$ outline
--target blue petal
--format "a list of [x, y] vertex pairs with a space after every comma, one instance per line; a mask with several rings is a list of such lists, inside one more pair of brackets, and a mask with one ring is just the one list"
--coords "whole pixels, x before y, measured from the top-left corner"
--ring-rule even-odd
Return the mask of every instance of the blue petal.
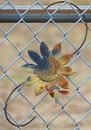
[[26, 64], [22, 66], [22, 67], [35, 69], [37, 68], [37, 65], [31, 64]]
[[43, 42], [41, 42], [40, 49], [41, 53], [44, 58], [49, 56], [49, 49], [45, 43]]
[[29, 56], [33, 61], [39, 65], [40, 65], [41, 61], [41, 58], [38, 53], [37, 53], [33, 51], [29, 50], [28, 52]]

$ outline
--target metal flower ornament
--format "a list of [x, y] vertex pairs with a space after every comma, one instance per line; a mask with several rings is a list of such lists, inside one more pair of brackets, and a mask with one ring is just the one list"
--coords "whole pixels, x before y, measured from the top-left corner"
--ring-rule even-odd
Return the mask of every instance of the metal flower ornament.
[[43, 42], [41, 42], [40, 46], [40, 50], [42, 57], [37, 53], [35, 51], [29, 50], [28, 53], [29, 57], [32, 59], [35, 64], [27, 64], [23, 65], [23, 68], [28, 71], [31, 72], [31, 76], [26, 80], [25, 85], [29, 85], [32, 86], [32, 84], [35, 88], [35, 95], [39, 95], [43, 92], [45, 91], [46, 92], [52, 97], [56, 99], [58, 97], [58, 93], [65, 94], [63, 95], [67, 95], [70, 93], [66, 90], [69, 89], [68, 81], [66, 77], [67, 76], [69, 76], [75, 73], [75, 69], [74, 71], [71, 67], [67, 66], [64, 66], [68, 63], [69, 63], [73, 55], [74, 54], [67, 54], [62, 56], [60, 55], [62, 48], [60, 43], [58, 43], [50, 52], [48, 46]]
[[[60, 43], [56, 44], [56, 46], [50, 51], [47, 45], [43, 42], [41, 42], [40, 46], [40, 50], [42, 57], [37, 53], [35, 51], [29, 50], [28, 53], [29, 57], [33, 60], [34, 64], [27, 64], [23, 65], [23, 68], [28, 71], [31, 72], [31, 76], [25, 81], [25, 85], [29, 85], [32, 86], [32, 84], [35, 88], [35, 95], [39, 95], [44, 92], [46, 92], [52, 97], [56, 100], [58, 96], [58, 94], [62, 94], [67, 95], [69, 94], [69, 91], [66, 89], [69, 89], [69, 86], [68, 81], [66, 76], [69, 76], [74, 74], [75, 72], [76, 71], [69, 66], [65, 66], [69, 63], [73, 56], [75, 54], [79, 51], [85, 42], [87, 37], [88, 29], [87, 21], [85, 15], [82, 15], [82, 18], [85, 24], [85, 35], [79, 48], [71, 54], [67, 54], [62, 56], [61, 55], [62, 48]], [[48, 8], [56, 4], [60, 3], [64, 3], [64, 1], [57, 1], [47, 6], [44, 12], [48, 11]], [[71, 5], [77, 9], [79, 13], [82, 13], [81, 9], [77, 6], [74, 4], [69, 2], [70, 4]]]

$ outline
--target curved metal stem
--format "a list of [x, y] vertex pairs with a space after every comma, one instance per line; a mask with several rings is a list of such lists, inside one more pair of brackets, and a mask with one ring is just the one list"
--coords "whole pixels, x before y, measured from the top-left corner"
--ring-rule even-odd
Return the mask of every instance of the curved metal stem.
[[22, 127], [27, 125], [33, 121], [36, 117], [35, 115], [31, 120], [24, 124], [18, 126], [18, 125], [14, 123], [9, 119], [7, 111], [8, 103], [10, 98], [16, 90], [20, 87], [26, 83], [24, 82], [23, 82], [20, 84], [15, 88], [14, 88], [7, 98], [5, 104], [4, 110], [5, 114], [5, 116], [8, 122], [14, 126], [18, 127]]

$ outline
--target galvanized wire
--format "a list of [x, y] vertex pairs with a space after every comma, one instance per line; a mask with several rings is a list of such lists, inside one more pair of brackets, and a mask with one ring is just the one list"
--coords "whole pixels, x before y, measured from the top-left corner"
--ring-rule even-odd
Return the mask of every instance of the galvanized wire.
[[[7, 11], [11, 9], [15, 12], [15, 20], [13, 16], [13, 20], [9, 21], [10, 14], [4, 14], [0, 12], [0, 15], [3, 15], [3, 21], [1, 16], [1, 22], [5, 22], [5, 16], [7, 17], [6, 22], [15, 22], [15, 24], [7, 31], [5, 31], [0, 25], [0, 31], [3, 33], [4, 37], [0, 42], [0, 46], [4, 45], [6, 40], [8, 41], [13, 48], [17, 51], [18, 55], [17, 57], [13, 59], [11, 63], [6, 67], [4, 66], [0, 63], [0, 68], [3, 72], [0, 76], [0, 81], [1, 81], [5, 78], [7, 78], [13, 85], [11, 86], [15, 87], [13, 91], [8, 94], [9, 96], [6, 101], [6, 105], [4, 102], [0, 101], [0, 118], [2, 121], [2, 116], [5, 114], [8, 121], [13, 125], [17, 127], [17, 130], [22, 130], [22, 127], [29, 124], [29, 123], [33, 123], [30, 121], [36, 121], [35, 117], [39, 117], [42, 121], [42, 122], [45, 126], [44, 130], [52, 130], [50, 125], [54, 124], [57, 119], [64, 113], [71, 119], [74, 124], [74, 126], [73, 130], [82, 130], [80, 127], [81, 122], [85, 119], [87, 119], [87, 116], [91, 114], [91, 100], [86, 97], [81, 90], [86, 82], [89, 80], [91, 81], [91, 74], [88, 75], [79, 85], [75, 83], [73, 79], [69, 77], [67, 77], [67, 78], [73, 86], [75, 90], [75, 91], [63, 104], [59, 98], [56, 104], [60, 106], [60, 109], [58, 113], [49, 121], [47, 121], [43, 115], [38, 111], [38, 107], [48, 96], [48, 94], [44, 94], [36, 103], [34, 103], [26, 96], [22, 90], [24, 86], [21, 85], [23, 84], [18, 85], [18, 84], [8, 73], [8, 72], [17, 63], [20, 59], [25, 62], [28, 63], [27, 57], [26, 59], [23, 54], [27, 48], [29, 48], [31, 44], [35, 41], [39, 43], [43, 40], [41, 39], [40, 39], [38, 35], [44, 30], [46, 29], [47, 25], [51, 22], [60, 32], [63, 36], [63, 38], [58, 42], [62, 42], [65, 40], [67, 41], [68, 45], [72, 47], [75, 51], [76, 53], [77, 48], [74, 43], [74, 42], [70, 40], [67, 36], [71, 31], [79, 22], [85, 25], [86, 23], [83, 18], [82, 16], [86, 17], [87, 22], [91, 22], [91, 18], [87, 17], [90, 16], [91, 5], [82, 7], [81, 6], [82, 12], [80, 12], [68, 1], [70, 0], [65, 0], [63, 3], [58, 6], [50, 7], [50, 9], [43, 15], [43, 11], [45, 10], [46, 6], [44, 6], [40, 0], [36, 0], [29, 6], [25, 7], [23, 6], [22, 8], [14, 6], [11, 0], [7, 0], [0, 6], [0, 10], [4, 11], [7, 10]], [[9, 34], [13, 33], [12, 32], [21, 22], [28, 28], [33, 35], [34, 36], [32, 40], [31, 40], [21, 49], [16, 46], [14, 42], [10, 39]], [[14, 116], [7, 110], [8, 106], [14, 102], [14, 101], [19, 95], [27, 102], [32, 109], [26, 116], [22, 118], [22, 120], [18, 122]], [[76, 120], [73, 116], [66, 108], [71, 101], [78, 96], [79, 96], [88, 104], [89, 108], [89, 110], [83, 114], [79, 120]], [[91, 40], [85, 41], [87, 39], [83, 40], [86, 43], [80, 47], [80, 51], [73, 59], [69, 64], [70, 65], [71, 65], [76, 62], [76, 61], [79, 57], [85, 65], [90, 69], [91, 69], [91, 65], [84, 57], [81, 53], [82, 52], [91, 44]], [[56, 22], [64, 22], [67, 17], [66, 22], [74, 22], [74, 24], [66, 31], [62, 30], [64, 29]], [[44, 24], [36, 31], [32, 28], [31, 24], [27, 23], [30, 21], [34, 22], [34, 20], [35, 20], [35, 23], [40, 22], [44, 22]], [[66, 11], [66, 18], [64, 14], [60, 15], [60, 13], [57, 14], [58, 18], [58, 21], [56, 19], [56, 13], [67, 9], [70, 10], [74, 12], [70, 19], [69, 15], [68, 15]], [[32, 11], [36, 10], [36, 9], [41, 11], [40, 15], [33, 12], [32, 14]], [[38, 18], [40, 16], [44, 18], [45, 18], [44, 21], [41, 17], [40, 21]], [[15, 92], [16, 90], [16, 94], [14, 96], [12, 92]], [[32, 119], [32, 115], [34, 115], [34, 120], [30, 120]], [[36, 18], [36, 19], [32, 19], [35, 14]], [[74, 17], [72, 16], [78, 16], [73, 21]], [[30, 16], [32, 15], [31, 19], [29, 20], [28, 18]], [[90, 27], [88, 27], [88, 30], [91, 31]], [[23, 12], [19, 11], [19, 10], [23, 9]], [[68, 3], [69, 7], [65, 5]], [[8, 3], [9, 7], [5, 5], [7, 5]], [[30, 10], [30, 14], [28, 13]], [[26, 17], [27, 13], [28, 17]], [[57, 126], [55, 126], [56, 130]], [[62, 20], [61, 18], [62, 15]], [[87, 33], [86, 36], [87, 38]]]

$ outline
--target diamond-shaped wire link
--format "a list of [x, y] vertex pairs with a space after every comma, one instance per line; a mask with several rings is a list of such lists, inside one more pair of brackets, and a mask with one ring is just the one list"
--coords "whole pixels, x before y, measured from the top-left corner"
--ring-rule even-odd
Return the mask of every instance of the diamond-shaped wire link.
[[[13, 2], [15, 1], [13, 0], [7, 0], [0, 4], [0, 9], [2, 10], [9, 7], [9, 9], [13, 10], [16, 15], [17, 15], [18, 19], [19, 20], [15, 23], [11, 24], [10, 28], [6, 27], [10, 24], [9, 23], [4, 27], [1, 22], [0, 28], [0, 32], [1, 36], [0, 41], [0, 88], [1, 86], [0, 95], [1, 95], [8, 90], [12, 85], [12, 89], [16, 88], [18, 84], [17, 80], [21, 81], [23, 80], [19, 77], [27, 79], [25, 78], [31, 75], [25, 73], [21, 68], [21, 62], [25, 62], [28, 63], [27, 54], [27, 50], [31, 49], [33, 45], [34, 46], [33, 50], [34, 48], [37, 52], [37, 46], [36, 44], [41, 42], [42, 40], [43, 42], [43, 37], [46, 37], [47, 42], [51, 41], [52, 43], [57, 40], [57, 42], [61, 42], [65, 49], [66, 49], [66, 53], [68, 51], [66, 47], [65, 46], [67, 45], [73, 49], [73, 51], [77, 49], [77, 44], [75, 44], [75, 42], [70, 39], [69, 34], [72, 37], [76, 35], [71, 35], [71, 31], [73, 31], [76, 26], [80, 27], [79, 23], [81, 22], [82, 25], [85, 26], [85, 22], [83, 20], [82, 16], [86, 14], [90, 9], [91, 11], [91, 5], [87, 6], [86, 7], [82, 13], [78, 13], [80, 12], [75, 7], [71, 5], [69, 0], [65, 0], [64, 2], [57, 6], [54, 6], [55, 10], [51, 13], [47, 11], [46, 12], [47, 17], [48, 15], [48, 19], [43, 24], [39, 23], [34, 24], [26, 22], [26, 18], [28, 13], [30, 12], [30, 16], [32, 15], [31, 9], [32, 10], [36, 8], [41, 10], [44, 11], [45, 7], [45, 5], [43, 5], [44, 0], [34, 0], [30, 1], [31, 5], [27, 6], [23, 12], [19, 11], [19, 7], [15, 6]], [[55, 103], [54, 99], [48, 96], [48, 94], [41, 95], [37, 98], [34, 94], [33, 88], [28, 88], [24, 89], [24, 87], [18, 88], [15, 95], [14, 93], [10, 99], [8, 104], [12, 104], [18, 97], [19, 96], [21, 96], [22, 100], [20, 103], [22, 103], [26, 111], [28, 110], [26, 104], [25, 106], [24, 102], [28, 102], [28, 108], [30, 105], [30, 111], [28, 111], [26, 115], [18, 122], [15, 117], [11, 114], [9, 110], [8, 110], [7, 114], [11, 121], [12, 119], [15, 124], [16, 124], [17, 128], [17, 130], [23, 130], [22, 124], [26, 123], [32, 116], [32, 115], [36, 116], [36, 119], [30, 124], [29, 129], [26, 125], [26, 130], [32, 129], [33, 130], [37, 129], [46, 130], [54, 130], [54, 128], [57, 130], [84, 130], [83, 127], [84, 129], [85, 121], [82, 125], [82, 123], [85, 119], [89, 122], [88, 117], [91, 113], [91, 102], [90, 98], [87, 97], [82, 90], [82, 88], [86, 88], [85, 85], [88, 81], [88, 80], [91, 81], [91, 62], [90, 58], [85, 57], [85, 54], [89, 55], [89, 47], [91, 51], [91, 30], [90, 23], [88, 29], [89, 31], [88, 36], [86, 41], [85, 42], [85, 43], [80, 50], [79, 54], [75, 55], [75, 56], [69, 64], [69, 66], [74, 66], [75, 69], [79, 64], [78, 68], [80, 72], [76, 73], [79, 74], [71, 77], [67, 77], [70, 83], [74, 90], [70, 96], [66, 98], [62, 97], [58, 99], [57, 103]], [[57, 11], [62, 10], [60, 9], [71, 8], [78, 17], [78, 19], [73, 23], [69, 26], [69, 24], [68, 23], [68, 27], [65, 32], [65, 30], [62, 25], [62, 24], [57, 23], [54, 18]], [[22, 35], [26, 40], [26, 35], [33, 35], [29, 37], [31, 37], [21, 49], [18, 44], [23, 44], [24, 41], [20, 37], [21, 41], [15, 34], [15, 39], [20, 42], [16, 44], [16, 40], [13, 40], [13, 32], [18, 33], [16, 34], [20, 33], [19, 31], [15, 31], [16, 28], [22, 29], [22, 34], [25, 30], [24, 29], [18, 27], [22, 24], [30, 33], [31, 34], [26, 34]], [[82, 103], [87, 104], [88, 108], [83, 108], [84, 112], [80, 117], [79, 115], [79, 120], [75, 119], [73, 114], [75, 114], [79, 112], [75, 111], [75, 108], [70, 108], [73, 107], [79, 107], [78, 103], [77, 105], [74, 100], [78, 100], [77, 102], [81, 105], [81, 101], [79, 100], [78, 96], [79, 97], [80, 96]], [[5, 104], [2, 99], [6, 100], [9, 94], [5, 94], [1, 99], [0, 97], [0, 122], [2, 119], [3, 121]], [[54, 31], [54, 27], [58, 31], [56, 32], [57, 34], [62, 36], [63, 37], [58, 39], [56, 38], [57, 37], [52, 35], [49, 40], [48, 32], [52, 34], [51, 29], [51, 23]], [[67, 122], [68, 127], [66, 125], [66, 121], [63, 120], [63, 118], [68, 118], [72, 121], [70, 125], [68, 120]], [[80, 81], [83, 71], [84, 73], [84, 78]], [[68, 111], [72, 109], [74, 109], [74, 113], [72, 113]], [[12, 59], [11, 57], [15, 51], [18, 54], [14, 54], [14, 56]], [[2, 130], [4, 124], [1, 124], [0, 123], [0, 127]], [[86, 130], [90, 130], [89, 128], [91, 123], [90, 122], [89, 125], [86, 129]], [[35, 30], [36, 26], [40, 26], [39, 27], [36, 32]], [[46, 31], [46, 35], [43, 35], [46, 29], [49, 29]], [[11, 50], [8, 50], [8, 46], [10, 46]], [[11, 56], [10, 56], [8, 51], [11, 51]], [[9, 60], [9, 56], [11, 60], [9, 64], [8, 65]], [[5, 78], [7, 78], [9, 82], [6, 82]], [[13, 114], [12, 106], [10, 109]], [[78, 82], [77, 77], [78, 76], [80, 82]], [[56, 120], [58, 121], [56, 126], [55, 124]], [[4, 119], [4, 123], [6, 122], [6, 119]], [[6, 129], [8, 130], [8, 126], [7, 128], [5, 124]], [[80, 35], [79, 31], [77, 35]], [[53, 38], [55, 38], [55, 39], [53, 42]], [[80, 60], [82, 62], [79, 62], [79, 58]], [[84, 71], [83, 69], [82, 71], [83, 67], [84, 65]], [[69, 17], [71, 16], [68, 13]], [[51, 44], [47, 43], [48, 44], [51, 46]], [[88, 74], [86, 71], [88, 71], [89, 70]], [[67, 128], [64, 128], [65, 125]], [[41, 13], [42, 17], [43, 13]], [[7, 32], [5, 28], [7, 28]], [[18, 69], [18, 65], [20, 65], [19, 67]], [[86, 90], [86, 94], [88, 93]], [[17, 108], [19, 103], [17, 104]], [[21, 109], [23, 108], [19, 108], [17, 109]], [[49, 115], [49, 119], [47, 119], [48, 117]], [[81, 112], [80, 108], [77, 109], [79, 109]], [[80, 38], [80, 36], [77, 37]], [[90, 84], [87, 85], [90, 86]], [[72, 103], [72, 105], [69, 104]], [[1, 82], [4, 81], [3, 83]]]

